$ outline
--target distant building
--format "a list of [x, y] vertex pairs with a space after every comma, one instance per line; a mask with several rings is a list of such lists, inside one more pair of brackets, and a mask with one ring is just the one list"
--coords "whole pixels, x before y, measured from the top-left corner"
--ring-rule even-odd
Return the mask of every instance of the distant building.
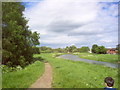
[[116, 54], [117, 53], [116, 48], [109, 48], [111, 49], [107, 49], [107, 54]]

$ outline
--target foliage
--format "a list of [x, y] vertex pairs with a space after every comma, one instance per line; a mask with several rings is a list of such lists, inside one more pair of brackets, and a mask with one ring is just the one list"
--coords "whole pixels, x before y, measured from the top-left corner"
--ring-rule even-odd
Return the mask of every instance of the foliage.
[[95, 44], [92, 46], [92, 51], [93, 53], [102, 54], [106, 54], [107, 49], [103, 46], [99, 46]]
[[2, 5], [2, 17], [3, 15], [2, 20], [2, 49], [3, 47], [2, 52], [3, 52], [2, 57], [3, 61], [2, 59], [2, 64], [9, 66], [15, 67], [19, 65], [23, 67], [31, 63], [32, 61], [33, 50], [32, 46], [35, 46], [39, 44], [38, 38], [39, 40], [39, 34], [35, 32], [32, 33], [28, 28], [27, 23], [28, 22], [23, 15], [23, 12], [25, 8], [24, 5], [21, 4], [21, 2], [3, 2]]
[[76, 52], [77, 49], [75, 45], [73, 45], [69, 47], [69, 52]]
[[106, 54], [107, 49], [103, 46], [99, 46], [96, 51], [97, 54]]
[[81, 52], [86, 52], [90, 51], [89, 47], [82, 47], [78, 50]]
[[77, 52], [77, 47], [74, 45], [70, 46], [68, 47], [67, 45], [65, 49], [66, 51], [66, 52], [70, 53]]
[[66, 46], [65, 50], [68, 54], [69, 50], [69, 48], [70, 47]]
[[62, 48], [58, 48], [54, 49], [49, 47], [43, 46], [41, 47], [40, 48], [40, 52], [43, 53], [54, 53], [52, 52], [57, 53], [64, 53], [65, 51], [66, 50]]
[[16, 71], [22, 70], [22, 67], [21, 66], [13, 67], [9, 67], [5, 65], [1, 65], [2, 73], [6, 73]]
[[64, 49], [60, 48], [54, 49], [54, 52], [57, 53], [63, 53], [64, 51]]
[[33, 45], [32, 49], [33, 47], [33, 53], [36, 54], [40, 54], [40, 52], [39, 47], [34, 47]]
[[34, 63], [27, 66], [23, 69], [16, 72], [17, 71], [7, 73], [3, 73], [2, 82], [2, 87], [5, 88], [26, 88], [30, 87], [31, 83], [32, 84], [43, 74], [44, 70], [44, 63], [40, 62], [41, 61], [38, 61], [34, 62]]
[[98, 47], [98, 45], [94, 44], [92, 47], [92, 53], [96, 53], [96, 51]]
[[120, 56], [120, 45], [119, 43], [116, 47], [117, 52]]
[[40, 48], [40, 52], [43, 53], [49, 53], [53, 52], [53, 49], [49, 47], [43, 46], [41, 47]]

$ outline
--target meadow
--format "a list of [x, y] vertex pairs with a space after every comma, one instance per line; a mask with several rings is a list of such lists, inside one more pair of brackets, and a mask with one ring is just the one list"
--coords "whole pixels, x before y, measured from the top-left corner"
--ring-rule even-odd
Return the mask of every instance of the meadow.
[[74, 53], [72, 54], [77, 55], [81, 58], [92, 60], [100, 61], [113, 63], [117, 63], [118, 61], [118, 55], [108, 54], [100, 54], [86, 53]]
[[7, 73], [3, 73], [2, 76], [3, 76], [2, 79], [2, 88], [27, 88], [33, 83], [43, 74], [44, 70], [44, 63], [39, 61], [34, 62], [33, 64], [29, 65], [25, 68], [19, 71], [16, 71]]
[[44, 64], [43, 62], [49, 62], [52, 67], [52, 72], [53, 76], [52, 85], [53, 88], [101, 88], [105, 87], [104, 82], [104, 78], [109, 76], [114, 78], [113, 79], [115, 80], [115, 84], [114, 87], [118, 88], [118, 69], [112, 68], [107, 67], [100, 65], [91, 64], [79, 61], [74, 61], [63, 59], [56, 57], [57, 56], [62, 54], [55, 55], [57, 54], [54, 53], [43, 53], [39, 54], [35, 54], [34, 57], [38, 58], [42, 58], [42, 63], [41, 61], [35, 61], [33, 64], [29, 65], [23, 69], [21, 70], [7, 73], [3, 73], [2, 86], [4, 88], [26, 88], [30, 87], [30, 85], [36, 81], [44, 72]]
[[54, 57], [54, 54], [50, 53], [52, 54], [37, 54], [36, 57], [42, 57], [42, 58], [50, 63], [53, 69], [53, 76], [52, 87], [55, 88], [101, 88], [105, 87], [104, 84], [104, 78], [109, 76], [114, 78], [113, 79], [115, 80], [115, 84], [114, 87], [118, 88], [118, 78], [117, 73], [118, 69], [115, 69], [107, 67], [100, 65], [91, 64], [78, 61], [72, 61], [64, 59]]

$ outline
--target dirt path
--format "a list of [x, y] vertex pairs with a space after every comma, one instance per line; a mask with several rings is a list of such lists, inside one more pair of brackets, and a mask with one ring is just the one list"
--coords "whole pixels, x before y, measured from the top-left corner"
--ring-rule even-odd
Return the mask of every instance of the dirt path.
[[52, 76], [52, 69], [49, 63], [45, 63], [45, 71], [43, 75], [33, 84], [32, 84], [30, 88], [51, 88]]

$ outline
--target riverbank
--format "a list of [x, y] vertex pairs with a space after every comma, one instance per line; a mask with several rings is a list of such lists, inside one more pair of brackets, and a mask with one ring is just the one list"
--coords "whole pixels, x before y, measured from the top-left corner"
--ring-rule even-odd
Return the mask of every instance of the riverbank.
[[52, 87], [55, 88], [103, 88], [104, 86], [103, 82], [104, 78], [109, 76], [113, 77], [114, 81], [115, 79], [115, 83], [114, 87], [117, 87], [118, 83], [118, 78], [117, 76], [118, 72], [117, 74], [118, 69], [117, 69], [106, 67], [99, 65], [91, 64], [78, 61], [72, 61], [59, 58], [55, 58], [53, 53], [49, 54], [43, 53], [45, 54], [36, 55], [39, 57], [41, 56], [43, 58], [51, 64], [53, 72], [53, 76]]
[[81, 58], [86, 59], [99, 61], [106, 62], [114, 63], [118, 63], [118, 55], [116, 54], [117, 55], [109, 54], [100, 54], [86, 53], [74, 53], [72, 54], [77, 55]]
[[108, 67], [114, 68], [118, 68], [118, 64], [115, 64], [107, 62], [98, 61], [86, 59], [80, 58], [76, 55], [70, 54], [66, 54], [59, 56], [59, 58], [68, 59], [69, 60], [76, 61], [80, 61], [92, 64], [102, 65]]

